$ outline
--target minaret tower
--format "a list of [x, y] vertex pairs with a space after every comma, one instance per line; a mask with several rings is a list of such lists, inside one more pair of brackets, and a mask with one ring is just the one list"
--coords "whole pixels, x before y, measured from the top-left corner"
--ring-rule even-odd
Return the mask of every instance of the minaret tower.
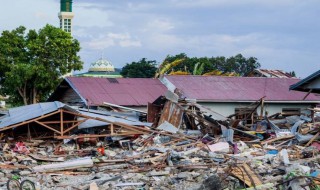
[[71, 34], [72, 34], [72, 20], [74, 16], [74, 13], [72, 11], [72, 0], [60, 0], [60, 11], [58, 15], [58, 16], [60, 20], [60, 28], [65, 31]]

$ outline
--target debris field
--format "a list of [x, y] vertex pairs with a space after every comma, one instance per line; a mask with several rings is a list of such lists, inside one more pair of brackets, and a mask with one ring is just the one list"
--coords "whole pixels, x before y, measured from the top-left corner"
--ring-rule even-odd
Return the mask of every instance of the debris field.
[[35, 183], [36, 188], [43, 190], [49, 189], [100, 190], [113, 189], [158, 190], [181, 189], [205, 190], [236, 189], [290, 189], [294, 190], [307, 189], [320, 189], [320, 175], [319, 156], [320, 144], [319, 139], [320, 116], [316, 108], [310, 110], [310, 115], [290, 113], [280, 113], [270, 116], [256, 114], [257, 107], [263, 107], [263, 98], [236, 114], [226, 117], [221, 115], [190, 100], [178, 98], [176, 94], [168, 94], [149, 104], [147, 113], [115, 106], [108, 106], [101, 110], [76, 109], [58, 102], [41, 104], [15, 109], [0, 117], [1, 137], [0, 189], [6, 189], [6, 182], [14, 175], [20, 175], [22, 179], [28, 179]]

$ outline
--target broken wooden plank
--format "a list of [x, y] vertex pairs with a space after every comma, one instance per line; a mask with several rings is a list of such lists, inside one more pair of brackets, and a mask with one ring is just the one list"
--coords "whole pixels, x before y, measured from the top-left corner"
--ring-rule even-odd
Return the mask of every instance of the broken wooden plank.
[[309, 141], [305, 146], [307, 147], [308, 146], [320, 135], [320, 132], [317, 132]]
[[263, 184], [261, 179], [260, 178], [248, 165], [244, 163], [245, 164], [243, 164], [239, 166], [232, 167], [230, 173], [241, 180], [247, 185], [250, 187], [254, 186], [254, 187], [258, 185], [262, 185]]
[[284, 136], [275, 138], [269, 139], [266, 140], [261, 142], [261, 144], [265, 144], [277, 141], [279, 140], [290, 139], [296, 137], [293, 135], [287, 135], [289, 136]]

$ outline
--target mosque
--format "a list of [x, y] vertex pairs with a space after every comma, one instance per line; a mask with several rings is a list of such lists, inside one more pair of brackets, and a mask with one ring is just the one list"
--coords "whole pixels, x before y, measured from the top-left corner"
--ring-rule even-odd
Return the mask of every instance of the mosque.
[[[74, 75], [74, 76], [91, 77], [95, 77], [114, 78], [118, 78], [123, 77], [120, 75], [121, 69], [119, 68], [115, 68], [111, 62], [102, 57], [95, 62], [90, 64], [90, 66], [87, 72]], [[72, 20], [74, 16], [74, 14], [72, 10], [72, 6], [73, 0], [60, 0], [60, 11], [58, 15], [60, 22], [60, 28], [65, 31], [71, 34], [73, 29], [72, 24]]]
[[117, 68], [114, 67], [111, 62], [105, 59], [101, 58], [100, 59], [90, 65], [88, 72], [75, 75], [74, 76], [92, 77], [96, 77], [113, 78], [120, 78], [122, 77], [120, 73], [121, 71], [121, 69]]

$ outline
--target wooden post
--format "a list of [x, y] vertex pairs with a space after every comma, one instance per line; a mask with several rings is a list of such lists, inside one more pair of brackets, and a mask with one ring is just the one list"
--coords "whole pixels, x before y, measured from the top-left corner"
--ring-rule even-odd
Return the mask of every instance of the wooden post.
[[29, 143], [31, 141], [31, 137], [30, 126], [29, 127], [30, 123], [28, 123], [28, 136], [27, 134]]
[[62, 137], [64, 134], [63, 118], [63, 111], [61, 108], [60, 113], [60, 133]]
[[115, 134], [114, 133], [114, 126], [112, 122], [111, 124], [111, 135]]
[[261, 103], [260, 107], [261, 105], [260, 117], [261, 121], [263, 118], [264, 104], [264, 98], [262, 98]]

